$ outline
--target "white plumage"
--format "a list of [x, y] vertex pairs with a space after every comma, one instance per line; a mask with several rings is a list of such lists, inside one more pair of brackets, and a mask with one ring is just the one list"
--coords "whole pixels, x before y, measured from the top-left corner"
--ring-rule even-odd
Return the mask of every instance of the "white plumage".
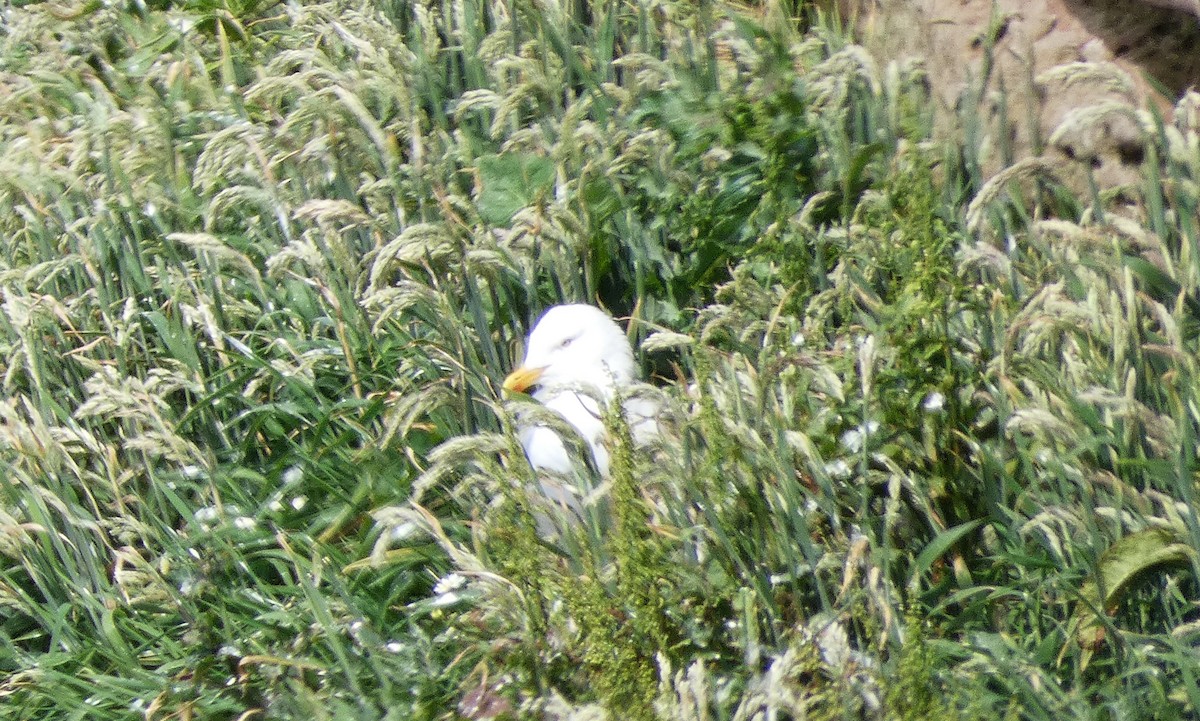
[[[510, 391], [523, 391], [536, 386], [533, 397], [547, 408], [556, 412], [577, 430], [590, 449], [597, 469], [603, 478], [608, 475], [609, 463], [603, 407], [638, 381], [633, 352], [624, 332], [607, 313], [590, 305], [573, 304], [553, 306], [539, 319], [529, 337], [523, 364], [505, 379], [503, 387]], [[534, 424], [519, 427], [519, 437], [532, 466], [559, 474], [570, 474], [577, 467], [558, 433], [547, 426]], [[623, 407], [635, 441], [643, 442], [657, 434], [657, 404], [647, 398], [625, 398]]]

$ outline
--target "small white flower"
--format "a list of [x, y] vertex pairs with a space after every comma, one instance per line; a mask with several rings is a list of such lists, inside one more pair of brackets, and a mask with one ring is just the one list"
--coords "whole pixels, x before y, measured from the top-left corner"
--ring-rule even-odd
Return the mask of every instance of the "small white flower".
[[841, 438], [842, 444], [852, 453], [856, 453], [862, 449], [864, 441], [871, 435], [875, 433], [880, 427], [878, 422], [872, 420], [854, 429], [849, 430], [844, 433]]
[[178, 16], [167, 19], [167, 24], [180, 33], [185, 34], [189, 33], [196, 22], [192, 19], [187, 17]]
[[397, 641], [392, 641], [388, 643], [384, 647], [388, 652], [395, 653], [399, 653], [404, 649], [403, 644]]
[[438, 595], [445, 594], [461, 588], [465, 586], [467, 580], [463, 575], [456, 573], [451, 573], [437, 582], [434, 587], [433, 592]]
[[433, 607], [442, 607], [454, 604], [463, 598], [461, 591], [465, 591], [467, 584], [467, 578], [460, 573], [451, 573], [438, 581], [433, 588], [433, 592], [436, 596], [432, 602]]
[[455, 604], [460, 600], [461, 596], [456, 593], [445, 593], [438, 596], [431, 602], [434, 607], [443, 607]]
[[794, 346], [798, 347], [802, 347], [806, 341], [806, 336], [802, 333], [796, 333], [793, 337], [791, 341]]
[[858, 452], [862, 446], [862, 433], [857, 429], [852, 429], [845, 432], [841, 437], [841, 443], [852, 453]]
[[306, 505], [308, 500], [306, 496], [302, 495], [296, 497], [292, 499], [291, 504], [294, 510], [298, 511], [303, 509]]
[[240, 516], [234, 519], [233, 524], [237, 529], [245, 531], [252, 530], [256, 527], [257, 522], [254, 518], [246, 516]]
[[179, 469], [184, 478], [191, 479], [196, 479], [202, 477], [204, 474], [203, 469], [196, 465], [187, 465]]
[[205, 506], [194, 511], [194, 519], [198, 522], [205, 525], [215, 522], [220, 515], [218, 509], [214, 506]]
[[297, 482], [301, 479], [303, 474], [302, 469], [298, 466], [291, 466], [281, 475], [281, 480], [284, 485], [289, 485]]
[[827, 475], [835, 479], [841, 479], [848, 478], [851, 474], [851, 469], [847, 462], [842, 459], [825, 464], [824, 469]]
[[944, 395], [937, 391], [933, 391], [926, 396], [923, 403], [923, 408], [926, 412], [933, 413], [940, 413], [944, 408], [946, 399]]

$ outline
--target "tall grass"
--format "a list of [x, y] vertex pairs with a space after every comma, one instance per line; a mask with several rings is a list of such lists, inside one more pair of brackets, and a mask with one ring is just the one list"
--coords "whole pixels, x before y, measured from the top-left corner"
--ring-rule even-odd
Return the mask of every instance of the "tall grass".
[[[823, 23], [800, 24], [784, 4], [459, 2], [193, 3], [10, 7], [0, 38], [0, 243], [0, 346], [3, 374], [0, 510], [0, 714], [14, 718], [584, 718], [904, 718], [1187, 717], [1195, 714], [1196, 465], [1198, 295], [1196, 99], [1184, 98], [1175, 125], [1139, 112], [1149, 148], [1135, 212], [1100, 191], [1074, 199], [1043, 161], [1025, 161], [984, 182], [972, 148], [934, 140], [919, 63], [882, 65]], [[614, 417], [613, 473], [592, 518], [547, 541], [530, 520], [542, 511], [512, 426], [532, 410], [497, 393], [530, 323], [547, 304], [596, 301], [629, 319], [643, 359], [671, 427], [654, 449], [634, 449]]]

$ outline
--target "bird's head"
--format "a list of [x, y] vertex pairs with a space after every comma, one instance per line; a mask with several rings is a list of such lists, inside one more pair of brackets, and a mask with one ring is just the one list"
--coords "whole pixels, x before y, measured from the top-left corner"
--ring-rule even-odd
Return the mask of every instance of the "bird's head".
[[537, 322], [528, 339], [525, 358], [521, 366], [508, 375], [503, 384], [505, 390], [523, 392], [535, 385], [546, 389], [565, 386], [591, 385], [609, 396], [615, 386], [633, 382], [636, 374], [633, 352], [623, 331], [609, 315], [594, 306], [582, 304], [552, 306]]

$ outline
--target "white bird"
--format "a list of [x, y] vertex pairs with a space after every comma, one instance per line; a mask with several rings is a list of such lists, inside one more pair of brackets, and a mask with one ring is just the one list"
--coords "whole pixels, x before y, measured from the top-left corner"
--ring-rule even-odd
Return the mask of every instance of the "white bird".
[[[522, 392], [536, 386], [533, 397], [547, 408], [556, 412], [575, 428], [588, 446], [600, 477], [607, 477], [609, 469], [609, 451], [605, 444], [604, 408], [610, 401], [639, 381], [633, 352], [625, 333], [607, 313], [593, 306], [582, 304], [552, 306], [538, 321], [528, 338], [524, 362], [503, 381], [504, 390]], [[532, 467], [566, 475], [572, 474], [577, 467], [558, 433], [545, 425], [529, 424], [518, 428], [519, 437]], [[623, 399], [623, 409], [636, 442], [644, 442], [657, 434], [657, 404], [647, 399], [634, 397]]]

